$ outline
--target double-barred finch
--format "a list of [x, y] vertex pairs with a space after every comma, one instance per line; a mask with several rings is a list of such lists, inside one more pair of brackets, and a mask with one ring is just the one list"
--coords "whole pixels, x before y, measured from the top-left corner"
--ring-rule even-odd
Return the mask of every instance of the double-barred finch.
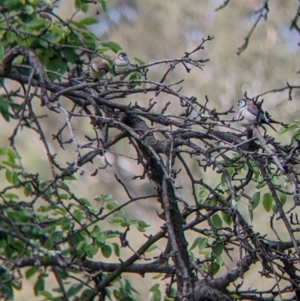
[[237, 117], [241, 122], [241, 125], [244, 127], [249, 127], [254, 124], [255, 124], [258, 118], [258, 109], [255, 104], [251, 101], [243, 99], [239, 99], [241, 100], [238, 100], [237, 105], [239, 107], [239, 111]]
[[122, 51], [117, 52], [117, 53], [113, 61], [113, 71], [115, 75], [124, 74], [130, 71], [131, 68], [129, 58], [128, 60], [127, 54], [126, 52], [121, 50]]
[[259, 124], [268, 124], [276, 133], [277, 131], [271, 124], [271, 122], [275, 123], [279, 123], [277, 122], [271, 118], [269, 113], [267, 111], [263, 111], [261, 110], [259, 114]]
[[92, 59], [90, 63], [89, 73], [92, 79], [98, 79], [102, 77], [107, 73], [109, 72], [109, 65], [108, 61], [105, 60], [100, 57], [96, 57]]
[[237, 105], [239, 108], [239, 112], [237, 118], [241, 120], [241, 124], [242, 126], [247, 128], [256, 123], [261, 124], [267, 124], [275, 131], [276, 131], [274, 127], [270, 124], [271, 119], [269, 113], [265, 111], [261, 110], [260, 111], [256, 105], [255, 105], [253, 101], [243, 99], [239, 99], [241, 100], [238, 100]]

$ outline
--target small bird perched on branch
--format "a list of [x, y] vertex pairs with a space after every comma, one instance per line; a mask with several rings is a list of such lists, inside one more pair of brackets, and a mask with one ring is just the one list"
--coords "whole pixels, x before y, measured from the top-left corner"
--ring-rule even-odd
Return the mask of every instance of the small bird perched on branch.
[[92, 59], [90, 63], [89, 74], [94, 80], [97, 79], [101, 78], [106, 74], [109, 72], [109, 67], [110, 65], [108, 61], [100, 57], [96, 57]]
[[260, 125], [261, 124], [268, 124], [273, 130], [277, 132], [275, 128], [269, 123], [273, 120], [271, 120], [269, 113], [258, 108], [256, 104], [252, 101], [244, 99], [240, 99], [239, 101], [238, 99], [237, 105], [239, 108], [239, 112], [237, 116], [237, 118], [241, 120], [241, 124], [242, 126], [247, 128], [256, 123]]
[[130, 71], [131, 68], [129, 58], [128, 60], [127, 54], [126, 52], [121, 50], [122, 51], [118, 51], [113, 61], [113, 72], [115, 75], [124, 74]]

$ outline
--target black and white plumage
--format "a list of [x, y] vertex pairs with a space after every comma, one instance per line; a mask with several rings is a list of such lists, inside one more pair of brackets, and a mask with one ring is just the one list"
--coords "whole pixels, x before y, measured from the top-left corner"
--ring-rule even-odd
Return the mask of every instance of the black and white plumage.
[[114, 60], [113, 61], [113, 71], [115, 75], [124, 74], [130, 71], [131, 67], [130, 62], [129, 60], [126, 52], [121, 50], [122, 51], [117, 52], [117, 53]]
[[100, 57], [96, 57], [91, 60], [90, 65], [89, 73], [92, 79], [98, 79], [102, 77], [109, 72], [109, 64], [107, 60], [103, 59]]
[[256, 104], [252, 101], [244, 99], [240, 99], [239, 101], [238, 99], [237, 105], [239, 108], [239, 112], [237, 116], [237, 118], [241, 121], [241, 125], [244, 127], [248, 128], [252, 125], [256, 123], [259, 124], [268, 124], [273, 130], [277, 132], [275, 128], [269, 123], [273, 120], [271, 120], [269, 113], [258, 108]]
[[239, 111], [237, 117], [241, 122], [241, 125], [244, 127], [249, 127], [257, 122], [258, 116], [258, 109], [256, 105], [251, 101], [243, 99], [239, 99], [241, 100], [238, 100], [237, 105], [239, 107]]

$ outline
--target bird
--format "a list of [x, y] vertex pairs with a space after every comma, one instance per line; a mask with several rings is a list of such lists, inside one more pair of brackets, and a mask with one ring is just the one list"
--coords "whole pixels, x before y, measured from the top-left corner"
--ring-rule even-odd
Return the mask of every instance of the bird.
[[241, 122], [241, 124], [242, 126], [247, 128], [256, 123], [258, 118], [258, 109], [256, 105], [251, 101], [243, 99], [239, 99], [241, 100], [238, 100], [237, 105], [239, 107], [239, 111], [237, 117]]
[[124, 74], [131, 70], [130, 62], [129, 60], [126, 52], [122, 50], [118, 51], [113, 61], [113, 72], [115, 75]]
[[268, 124], [273, 130], [277, 132], [276, 130], [270, 123], [272, 120], [269, 113], [268, 112], [258, 108], [256, 104], [252, 101], [243, 99], [239, 99], [241, 100], [238, 100], [237, 105], [239, 108], [239, 112], [237, 118], [242, 120], [241, 121], [241, 125], [244, 127], [248, 128], [252, 125], [256, 123], [260, 125], [263, 124]]
[[94, 80], [101, 78], [109, 72], [109, 67], [110, 65], [108, 61], [99, 57], [94, 57], [91, 61], [90, 63], [89, 74]]
[[271, 124], [271, 122], [275, 123], [279, 123], [277, 122], [271, 118], [269, 113], [266, 111], [261, 110], [259, 114], [259, 124], [268, 124], [276, 133], [277, 131]]

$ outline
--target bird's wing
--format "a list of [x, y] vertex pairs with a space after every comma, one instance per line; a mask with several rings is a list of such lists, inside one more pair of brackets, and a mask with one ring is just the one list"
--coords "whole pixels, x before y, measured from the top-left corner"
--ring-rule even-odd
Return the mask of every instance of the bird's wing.
[[251, 114], [256, 115], [258, 114], [258, 110], [256, 106], [252, 102], [248, 102], [247, 105], [247, 109]]

